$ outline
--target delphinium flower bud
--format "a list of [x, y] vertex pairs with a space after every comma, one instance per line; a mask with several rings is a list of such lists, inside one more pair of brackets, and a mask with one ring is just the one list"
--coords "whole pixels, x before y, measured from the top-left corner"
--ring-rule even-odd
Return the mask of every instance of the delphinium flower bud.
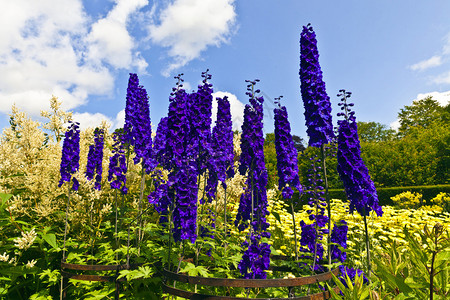
[[317, 42], [315, 33], [309, 23], [307, 26], [304, 26], [301, 34], [300, 45], [301, 52], [300, 59], [300, 70], [301, 90], [302, 98], [304, 103], [307, 132], [309, 139], [309, 146], [318, 147], [331, 141], [334, 136], [332, 121], [330, 100], [326, 92], [324, 80], [323, 82], [321, 67], [318, 60], [319, 56], [317, 48]]
[[247, 94], [250, 98], [250, 104], [245, 105], [244, 114], [244, 121], [242, 126], [241, 145], [241, 152], [239, 170], [240, 174], [247, 174], [246, 187], [241, 197], [235, 224], [239, 230], [243, 230], [250, 225], [250, 231], [249, 235], [250, 243], [245, 242], [242, 247], [249, 247], [244, 252], [243, 257], [239, 265], [240, 272], [247, 278], [266, 278], [265, 270], [267, 270], [270, 260], [270, 245], [261, 241], [261, 237], [271, 237], [267, 230], [269, 226], [265, 218], [268, 214], [267, 207], [267, 195], [266, 191], [267, 179], [267, 171], [265, 167], [263, 147], [264, 142], [263, 133], [263, 97], [256, 97], [254, 87], [259, 80], [253, 81], [247, 81]]
[[211, 140], [211, 148], [212, 150], [211, 157], [208, 163], [208, 168], [209, 172], [208, 179], [208, 183], [206, 189], [210, 201], [215, 197], [216, 189], [219, 179], [221, 182], [223, 187], [226, 188], [226, 184], [225, 180], [234, 176], [234, 168], [233, 163], [234, 159], [233, 146], [233, 136], [230, 105], [227, 95], [223, 98], [216, 98], [218, 105], [216, 123], [212, 131]]
[[368, 215], [372, 209], [380, 216], [382, 215], [382, 208], [378, 203], [378, 196], [373, 182], [370, 177], [368, 170], [361, 157], [361, 151], [357, 128], [357, 124], [354, 111], [349, 108], [354, 104], [349, 104], [345, 101], [350, 97], [351, 93], [341, 90], [338, 96], [342, 96], [342, 101], [339, 105], [342, 111], [339, 115], [344, 116], [344, 120], [338, 120], [339, 127], [338, 132], [338, 148], [337, 159], [338, 163], [337, 170], [342, 181], [348, 198], [350, 202], [350, 214], [355, 210], [362, 215]]
[[110, 158], [108, 174], [108, 180], [112, 189], [117, 189], [121, 190], [123, 194], [127, 194], [126, 179], [127, 167], [125, 153], [124, 144], [123, 140], [124, 136], [123, 132], [117, 130], [113, 133], [113, 137], [114, 143], [112, 152], [114, 154]]
[[[289, 124], [287, 111], [285, 106], [280, 106], [274, 109], [275, 127], [275, 147], [277, 155], [277, 167], [279, 179], [279, 188], [282, 192], [283, 197], [286, 199], [290, 199], [293, 194], [292, 188], [295, 187], [301, 194], [302, 188], [299, 181], [298, 168], [297, 152], [292, 138], [290, 124]], [[281, 97], [277, 99], [279, 101]]]
[[95, 184], [94, 189], [101, 190], [102, 168], [103, 155], [104, 137], [104, 133], [102, 129], [96, 128], [94, 132], [94, 145], [90, 145], [88, 155], [86, 169], [86, 178], [91, 181], [94, 177], [95, 172]]
[[[69, 122], [69, 127], [65, 134], [65, 138], [63, 144], [61, 161], [60, 170], [61, 178], [58, 186], [61, 187], [64, 182], [70, 182], [72, 179], [72, 175], [79, 169], [80, 148], [79, 144], [80, 140], [79, 122]], [[73, 176], [73, 183], [72, 190], [78, 190], [79, 184], [78, 180]]]

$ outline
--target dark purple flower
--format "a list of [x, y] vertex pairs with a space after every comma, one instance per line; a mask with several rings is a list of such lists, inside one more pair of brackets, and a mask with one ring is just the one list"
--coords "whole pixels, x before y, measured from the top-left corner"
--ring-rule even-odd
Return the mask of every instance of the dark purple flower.
[[[334, 243], [339, 245], [346, 250], [347, 246], [347, 236], [348, 228], [347, 223], [343, 220], [342, 219], [339, 223], [335, 223], [334, 227], [331, 234], [331, 243]], [[340, 262], [344, 262], [346, 259], [346, 252], [341, 250], [337, 245], [331, 245], [331, 259], [336, 259], [340, 261]]]
[[198, 188], [197, 182], [198, 170], [195, 148], [191, 145], [191, 124], [189, 110], [189, 96], [182, 87], [183, 80], [181, 74], [174, 78], [178, 79], [176, 87], [171, 94], [169, 106], [165, 144], [162, 157], [162, 161], [166, 169], [170, 170], [168, 181], [158, 186], [155, 192], [151, 193], [148, 198], [150, 202], [155, 205], [155, 209], [162, 214], [166, 214], [173, 211], [173, 236], [176, 241], [187, 239], [194, 243], [196, 239], [197, 198]]
[[302, 188], [300, 184], [298, 172], [298, 167], [297, 152], [290, 132], [291, 130], [286, 107], [281, 106], [274, 109], [275, 127], [275, 145], [277, 156], [277, 167], [279, 179], [279, 188], [282, 192], [283, 197], [286, 199], [290, 199], [293, 194], [292, 188], [295, 187], [302, 194]]
[[264, 142], [263, 131], [263, 97], [256, 97], [254, 94], [254, 86], [257, 81], [248, 81], [247, 93], [250, 97], [250, 104], [245, 105], [244, 114], [244, 119], [242, 127], [241, 144], [241, 154], [239, 163], [239, 171], [242, 175], [247, 174], [246, 187], [244, 192], [241, 196], [238, 212], [236, 216], [235, 225], [241, 230], [247, 228], [250, 222], [255, 232], [259, 232], [263, 235], [267, 235], [266, 231], [269, 226], [265, 218], [268, 214], [267, 207], [267, 197], [266, 188], [268, 176], [265, 164], [263, 146]]
[[[79, 169], [80, 148], [79, 145], [80, 141], [80, 137], [79, 122], [69, 122], [69, 127], [65, 134], [65, 138], [63, 144], [60, 169], [61, 178], [58, 185], [60, 188], [64, 182], [70, 182], [74, 173]], [[72, 190], [78, 190], [79, 184], [77, 179], [73, 177], [73, 183]]]
[[368, 283], [369, 281], [367, 277], [365, 275], [362, 270], [358, 269], [356, 269], [356, 270], [351, 267], [343, 266], [345, 265], [339, 265], [340, 273], [339, 277], [338, 277], [343, 284], [347, 287], [346, 276], [347, 274], [352, 281], [353, 281], [357, 273], [359, 277], [363, 276], [363, 281], [364, 283]]
[[302, 230], [301, 233], [300, 244], [308, 248], [301, 248], [300, 251], [311, 254], [311, 259], [315, 251], [315, 242], [317, 245], [316, 262], [320, 261], [323, 257], [323, 253], [324, 251], [323, 246], [320, 242], [321, 238], [321, 232], [317, 230], [314, 223], [308, 225], [302, 220], [300, 224]]
[[268, 270], [270, 263], [270, 245], [266, 243], [261, 243], [260, 236], [253, 235], [251, 238], [251, 243], [245, 242], [243, 243], [243, 247], [248, 247], [244, 253], [242, 259], [239, 263], [238, 268], [241, 274], [247, 279], [266, 279], [267, 275], [265, 271]]
[[112, 189], [117, 189], [121, 190], [123, 194], [127, 194], [128, 190], [126, 186], [126, 179], [127, 167], [123, 140], [124, 136], [123, 132], [116, 130], [113, 134], [113, 138], [114, 142], [112, 151], [113, 155], [110, 158], [108, 174], [108, 180]]
[[192, 149], [187, 151], [193, 154], [196, 158], [198, 173], [201, 174], [205, 172], [210, 154], [212, 152], [210, 143], [211, 143], [211, 121], [213, 93], [212, 85], [207, 81], [212, 78], [208, 71], [202, 73], [202, 84], [198, 86], [197, 92], [190, 94], [187, 100], [188, 112], [188, 116], [190, 123], [190, 132], [188, 146]]
[[322, 73], [318, 59], [319, 57], [316, 36], [312, 28], [309, 23], [307, 26], [304, 26], [301, 34], [300, 45], [301, 52], [300, 59], [300, 72], [301, 90], [302, 98], [304, 103], [307, 132], [309, 139], [309, 146], [318, 147], [331, 141], [334, 137], [330, 101], [325, 88], [325, 83], [323, 82]]
[[197, 181], [197, 175], [195, 171], [196, 167], [194, 161], [191, 160], [190, 165], [188, 161], [180, 167], [175, 173], [176, 180], [174, 185], [175, 189], [175, 194], [176, 204], [174, 209], [173, 218], [174, 227], [173, 232], [174, 240], [179, 241], [189, 239], [193, 244], [197, 237], [196, 233], [197, 205], [198, 188]]
[[246, 186], [244, 192], [241, 196], [237, 215], [236, 216], [235, 224], [241, 231], [250, 226], [250, 244], [247, 243], [243, 246], [248, 246], [239, 265], [239, 269], [245, 278], [266, 278], [265, 270], [268, 269], [270, 261], [270, 245], [260, 242], [261, 237], [270, 237], [270, 233], [267, 232], [269, 225], [266, 219], [268, 214], [267, 207], [267, 195], [266, 191], [267, 179], [267, 171], [265, 166], [263, 146], [264, 142], [263, 133], [263, 97], [256, 97], [254, 87], [258, 80], [254, 81], [248, 81], [247, 90], [247, 94], [250, 98], [250, 104], [245, 105], [244, 114], [244, 121], [242, 126], [241, 145], [241, 152], [239, 170], [240, 174], [247, 174]]
[[338, 163], [337, 170], [342, 181], [348, 198], [350, 202], [350, 214], [355, 210], [362, 215], [369, 215], [370, 211], [374, 210], [378, 216], [382, 216], [382, 208], [378, 203], [378, 196], [373, 182], [370, 177], [369, 172], [361, 157], [361, 151], [357, 128], [357, 124], [354, 112], [349, 108], [354, 104], [347, 104], [346, 100], [351, 94], [341, 90], [342, 94], [338, 96], [343, 96], [342, 101], [339, 105], [344, 112], [337, 114], [346, 118], [337, 122], [339, 126], [337, 159]]
[[217, 98], [218, 105], [216, 123], [212, 131], [211, 140], [211, 145], [212, 151], [210, 159], [208, 163], [208, 184], [206, 188], [209, 200], [211, 201], [215, 196], [217, 185], [219, 180], [221, 181], [224, 188], [226, 188], [226, 184], [225, 180], [234, 176], [234, 167], [233, 136], [230, 106], [227, 95], [223, 98]]
[[88, 154], [86, 170], [86, 178], [91, 181], [94, 177], [95, 172], [95, 184], [94, 189], [101, 190], [102, 168], [103, 154], [104, 138], [104, 134], [103, 130], [96, 128], [94, 132], [94, 145], [90, 145]]
[[142, 165], [147, 174], [156, 166], [152, 153], [152, 148], [151, 127], [148, 97], [146, 90], [141, 86], [139, 86], [139, 81], [136, 74], [130, 73], [129, 84], [128, 84], [126, 101], [124, 130], [125, 132], [124, 141], [133, 147], [136, 155], [133, 161], [136, 164], [142, 161]]
[[168, 123], [168, 117], [163, 117], [165, 118], [161, 118], [160, 122], [159, 122], [153, 144], [153, 150], [154, 156], [158, 163], [164, 168], [168, 169], [167, 162], [167, 158], [165, 154], [166, 141], [169, 137], [167, 136], [168, 126], [167, 121]]

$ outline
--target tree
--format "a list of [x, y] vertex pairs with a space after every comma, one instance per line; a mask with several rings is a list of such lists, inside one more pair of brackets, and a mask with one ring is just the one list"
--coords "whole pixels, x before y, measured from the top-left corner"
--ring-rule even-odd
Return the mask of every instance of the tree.
[[398, 116], [400, 124], [399, 135], [402, 137], [409, 133], [409, 132], [415, 128], [420, 127], [425, 128], [429, 127], [433, 123], [442, 121], [445, 114], [446, 109], [440, 105], [438, 101], [435, 100], [430, 96], [420, 100], [415, 100], [411, 106], [404, 106], [404, 108], [400, 110]]
[[395, 138], [395, 130], [389, 128], [385, 125], [380, 123], [374, 122], [357, 122], [359, 138], [361, 142], [372, 142], [389, 141]]
[[292, 137], [294, 142], [294, 146], [297, 150], [297, 152], [302, 152], [306, 149], [303, 143], [303, 139], [300, 137], [296, 135], [293, 135]]

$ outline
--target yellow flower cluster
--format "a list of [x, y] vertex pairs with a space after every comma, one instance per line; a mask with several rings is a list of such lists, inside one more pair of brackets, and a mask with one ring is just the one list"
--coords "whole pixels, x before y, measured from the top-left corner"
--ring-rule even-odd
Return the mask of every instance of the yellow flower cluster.
[[415, 208], [419, 207], [422, 202], [422, 194], [414, 192], [407, 191], [402, 193], [401, 193], [393, 197], [391, 197], [391, 199], [395, 204], [397, 206], [401, 208]]
[[446, 193], [442, 192], [437, 195], [437, 196], [432, 199], [431, 200], [432, 203], [440, 206], [444, 206], [450, 204], [450, 195]]

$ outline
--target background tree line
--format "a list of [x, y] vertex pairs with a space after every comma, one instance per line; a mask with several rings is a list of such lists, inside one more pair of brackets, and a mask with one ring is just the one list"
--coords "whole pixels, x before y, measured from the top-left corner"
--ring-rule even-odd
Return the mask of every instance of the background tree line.
[[[442, 106], [430, 96], [424, 99], [414, 101], [412, 105], [403, 107], [398, 114], [400, 126], [398, 130], [394, 130], [383, 124], [376, 122], [358, 122], [358, 132], [361, 144], [362, 157], [368, 168], [371, 176], [377, 187], [411, 186], [424, 185], [449, 184], [450, 180], [449, 170], [450, 162], [450, 104]], [[303, 146], [307, 143], [297, 136], [293, 136], [298, 152], [298, 160], [301, 183], [306, 186], [307, 182], [306, 176], [311, 163], [309, 157], [320, 154], [317, 148]], [[270, 188], [278, 183], [276, 164], [276, 153], [274, 143], [274, 133], [266, 134], [265, 149], [266, 166], [268, 170]], [[329, 188], [343, 188], [336, 170], [336, 157], [328, 157], [327, 161]], [[336, 151], [334, 146], [330, 144], [330, 154]]]

